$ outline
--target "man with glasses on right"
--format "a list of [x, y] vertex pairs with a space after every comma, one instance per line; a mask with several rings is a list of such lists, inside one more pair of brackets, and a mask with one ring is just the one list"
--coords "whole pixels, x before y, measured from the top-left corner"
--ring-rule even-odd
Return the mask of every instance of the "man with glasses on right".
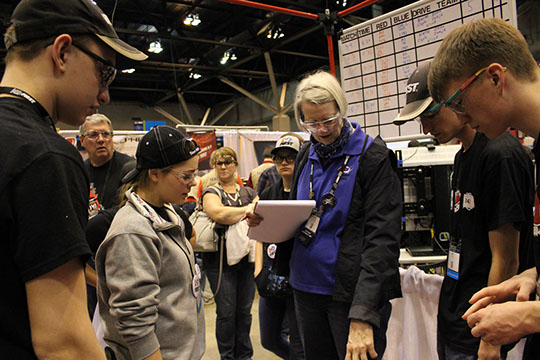
[[469, 307], [468, 301], [475, 292], [488, 285], [495, 285], [515, 275], [520, 270], [525, 270], [533, 264], [530, 254], [532, 243], [533, 169], [532, 161], [522, 145], [515, 137], [508, 133], [491, 140], [465, 123], [449, 109], [433, 101], [427, 86], [430, 62], [423, 62], [408, 79], [406, 105], [394, 121], [397, 126], [414, 119], [419, 121], [425, 134], [430, 133], [442, 143], [446, 143], [455, 138], [462, 142], [462, 147], [455, 157], [453, 173], [451, 177], [451, 234], [447, 273], [443, 282], [439, 299], [438, 316], [437, 349], [440, 360], [503, 359], [510, 348], [487, 343], [472, 336], [466, 321], [460, 317]]
[[[443, 41], [432, 64], [429, 75], [429, 90], [435, 101], [454, 111], [461, 120], [492, 138], [499, 136], [510, 126], [538, 139], [540, 131], [540, 70], [526, 43], [525, 39], [517, 29], [501, 19], [483, 19], [462, 25], [451, 32]], [[538, 289], [538, 270], [540, 266], [540, 247], [535, 237], [535, 256], [536, 268], [532, 268], [500, 284], [483, 289], [474, 295], [470, 301], [474, 305], [463, 315], [472, 329], [472, 335], [492, 344], [507, 344], [529, 334], [540, 332], [540, 301], [527, 301], [534, 296], [535, 289]], [[538, 341], [528, 339], [525, 357], [538, 359]], [[537, 142], [533, 149], [536, 159], [540, 158], [540, 147]], [[537, 174], [537, 185], [540, 178]]]

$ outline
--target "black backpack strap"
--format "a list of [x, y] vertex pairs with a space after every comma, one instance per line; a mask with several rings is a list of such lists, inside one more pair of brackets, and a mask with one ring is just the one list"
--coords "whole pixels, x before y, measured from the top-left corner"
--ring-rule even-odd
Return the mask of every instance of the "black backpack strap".
[[297, 195], [297, 187], [300, 176], [303, 168], [307, 162], [309, 156], [309, 152], [311, 147], [311, 141], [305, 141], [302, 147], [297, 155], [295, 163], [295, 169], [294, 167], [292, 186], [289, 198], [295, 200]]

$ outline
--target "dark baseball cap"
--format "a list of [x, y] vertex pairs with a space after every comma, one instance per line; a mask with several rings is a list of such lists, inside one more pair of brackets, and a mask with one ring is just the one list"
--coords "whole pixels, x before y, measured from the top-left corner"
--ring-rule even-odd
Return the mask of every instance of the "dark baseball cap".
[[11, 22], [14, 26], [14, 35], [4, 40], [7, 49], [15, 44], [33, 40], [43, 39], [63, 34], [78, 35], [92, 34], [96, 36], [116, 52], [128, 58], [141, 61], [147, 58], [146, 54], [120, 40], [109, 19], [98, 6], [89, 0], [22, 0], [15, 9], [11, 18]]
[[408, 121], [413, 120], [424, 112], [432, 102], [433, 100], [429, 93], [428, 84], [428, 75], [430, 66], [430, 62], [426, 62], [415, 69], [415, 70], [408, 79], [406, 90], [406, 105], [392, 123], [396, 125], [401, 125]]
[[198, 154], [200, 149], [194, 140], [178, 129], [168, 126], [158, 126], [153, 128], [142, 137], [137, 147], [136, 156], [137, 163], [135, 169], [131, 170], [127, 175], [123, 177], [122, 182], [125, 183], [132, 181], [145, 169], [158, 169], [174, 165], [187, 160]]

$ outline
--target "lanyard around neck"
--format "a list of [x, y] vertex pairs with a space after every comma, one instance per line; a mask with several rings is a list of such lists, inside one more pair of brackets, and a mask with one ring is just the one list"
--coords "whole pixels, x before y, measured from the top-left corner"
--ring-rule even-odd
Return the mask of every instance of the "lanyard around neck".
[[54, 131], [57, 132], [53, 121], [46, 109], [36, 100], [32, 96], [20, 89], [12, 87], [0, 87], [0, 94], [7, 94], [18, 97], [27, 101], [37, 110], [40, 116], [47, 124], [51, 126]]
[[[343, 163], [339, 168], [339, 170], [330, 191], [328, 193], [324, 194], [318, 212], [321, 216], [322, 215], [324, 207], [333, 207], [337, 204], [337, 200], [334, 194], [337, 188], [343, 174], [347, 167], [351, 155], [346, 155], [345, 159]], [[313, 184], [314, 164], [312, 160], [311, 165], [309, 188], [309, 198], [314, 200], [315, 196], [313, 190]], [[362, 156], [365, 150], [368, 140], [369, 136], [366, 134], [360, 156]]]

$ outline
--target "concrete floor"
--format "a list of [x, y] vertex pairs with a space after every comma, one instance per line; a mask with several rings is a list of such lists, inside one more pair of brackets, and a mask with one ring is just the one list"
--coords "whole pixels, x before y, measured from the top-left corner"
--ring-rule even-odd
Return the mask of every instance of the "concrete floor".
[[[215, 336], [215, 330], [216, 312], [215, 305], [213, 302], [212, 304], [204, 305], [206, 328], [206, 351], [201, 360], [218, 360], [220, 359]], [[260, 337], [259, 322], [258, 309], [259, 297], [256, 293], [252, 308], [252, 319], [253, 319], [250, 333], [254, 351], [253, 360], [278, 360], [281, 359], [261, 346]]]

